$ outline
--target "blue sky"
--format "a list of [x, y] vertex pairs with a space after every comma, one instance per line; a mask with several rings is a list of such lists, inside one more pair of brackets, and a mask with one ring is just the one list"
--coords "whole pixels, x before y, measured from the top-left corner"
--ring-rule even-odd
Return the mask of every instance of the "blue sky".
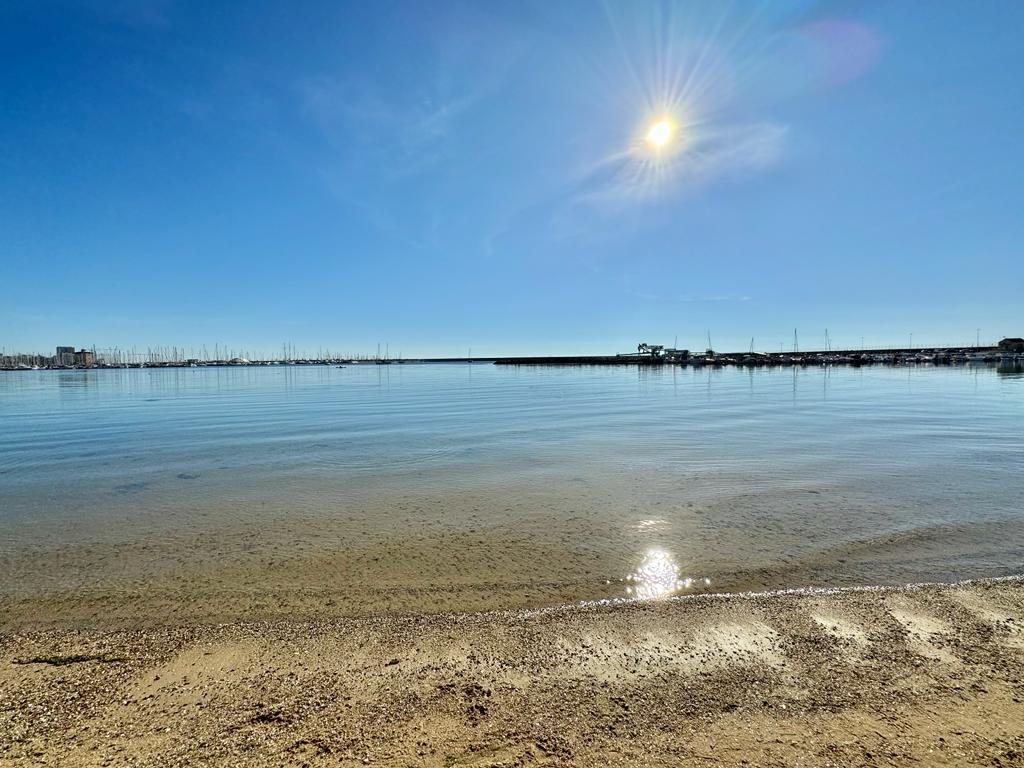
[[[16, 2], [0, 7], [0, 341], [7, 351], [49, 350], [54, 346], [226, 345], [252, 354], [277, 352], [287, 340], [300, 350], [373, 351], [379, 341], [406, 355], [624, 352], [641, 340], [702, 348], [709, 330], [716, 348], [778, 349], [799, 328], [802, 347], [821, 345], [826, 327], [837, 346], [954, 343], [1024, 334], [1024, 215], [1023, 3], [1007, 1], [906, 3], [584, 2], [371, 3], [49, 2]], [[664, 117], [673, 125], [671, 142], [657, 149], [643, 139], [651, 125]]]

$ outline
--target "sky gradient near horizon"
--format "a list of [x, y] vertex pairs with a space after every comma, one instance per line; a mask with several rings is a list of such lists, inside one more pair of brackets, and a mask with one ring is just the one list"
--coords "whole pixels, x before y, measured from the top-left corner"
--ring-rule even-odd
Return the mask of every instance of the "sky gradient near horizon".
[[[861, 2], [514, 2], [232, 3], [108, 0], [69, 3], [16, 1], [0, 8], [0, 340], [6, 351], [50, 351], [55, 345], [225, 347], [255, 355], [278, 354], [286, 341], [302, 352], [373, 353], [378, 342], [410, 356], [619, 352], [645, 341], [703, 349], [708, 331], [718, 349], [788, 349], [798, 327], [801, 348], [822, 347], [826, 327], [836, 347], [961, 344], [1024, 334], [1024, 172], [1023, 3], [995, 0], [917, 4]], [[671, 144], [654, 150], [643, 135], [662, 116], [675, 126]]]

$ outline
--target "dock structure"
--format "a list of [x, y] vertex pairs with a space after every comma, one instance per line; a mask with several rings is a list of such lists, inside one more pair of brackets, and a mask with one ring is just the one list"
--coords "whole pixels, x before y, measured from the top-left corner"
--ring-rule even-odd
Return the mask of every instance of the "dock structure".
[[660, 345], [645, 343], [639, 343], [636, 353], [625, 353], [603, 356], [561, 356], [497, 358], [495, 364], [510, 365], [631, 365], [652, 366], [685, 363], [690, 359], [690, 350], [670, 348]]
[[559, 356], [498, 358], [494, 362], [499, 365], [565, 365], [569, 366], [596, 365], [638, 365], [642, 366], [663, 365], [667, 362], [663, 359], [646, 356], [626, 355], [609, 355], [607, 356]]
[[766, 353], [749, 351], [745, 352], [718, 353], [709, 348], [705, 353], [693, 355], [686, 350], [677, 350], [649, 344], [640, 344], [637, 353], [599, 356], [500, 357], [493, 362], [499, 365], [605, 366], [618, 365], [659, 366], [663, 365], [704, 366], [721, 367], [725, 366], [762, 367], [839, 365], [860, 366], [878, 364], [902, 365], [931, 364], [1000, 363], [1024, 364], [1024, 346], [1016, 339], [1006, 339], [998, 345], [990, 347], [887, 348], [848, 350], [835, 349]]

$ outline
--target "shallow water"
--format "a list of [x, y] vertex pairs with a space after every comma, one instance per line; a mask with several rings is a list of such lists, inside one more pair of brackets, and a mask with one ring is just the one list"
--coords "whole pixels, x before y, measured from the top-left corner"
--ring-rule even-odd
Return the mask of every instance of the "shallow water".
[[712, 589], [891, 583], [1003, 575], [1024, 570], [1021, 479], [1024, 475], [1024, 378], [1019, 369], [960, 367], [749, 369], [503, 367], [483, 364], [13, 372], [0, 375], [0, 593], [14, 600], [61, 594], [64, 608], [99, 594], [108, 608], [128, 594], [137, 606], [203, 604], [211, 615], [230, 610], [276, 612], [326, 603], [343, 612], [513, 607], [603, 597], [650, 597]]

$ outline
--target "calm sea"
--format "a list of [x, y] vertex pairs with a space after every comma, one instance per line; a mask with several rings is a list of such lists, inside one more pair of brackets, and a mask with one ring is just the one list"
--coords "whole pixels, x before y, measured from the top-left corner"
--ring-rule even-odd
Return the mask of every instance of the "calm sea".
[[505, 367], [481, 364], [10, 372], [0, 375], [0, 591], [10, 600], [45, 595], [133, 595], [137, 601], [234, 605], [240, 595], [269, 612], [322, 600], [342, 612], [525, 606], [592, 598], [654, 597], [686, 591], [951, 580], [1022, 572], [1024, 565], [1024, 379], [1019, 368], [951, 367], [752, 369]]

